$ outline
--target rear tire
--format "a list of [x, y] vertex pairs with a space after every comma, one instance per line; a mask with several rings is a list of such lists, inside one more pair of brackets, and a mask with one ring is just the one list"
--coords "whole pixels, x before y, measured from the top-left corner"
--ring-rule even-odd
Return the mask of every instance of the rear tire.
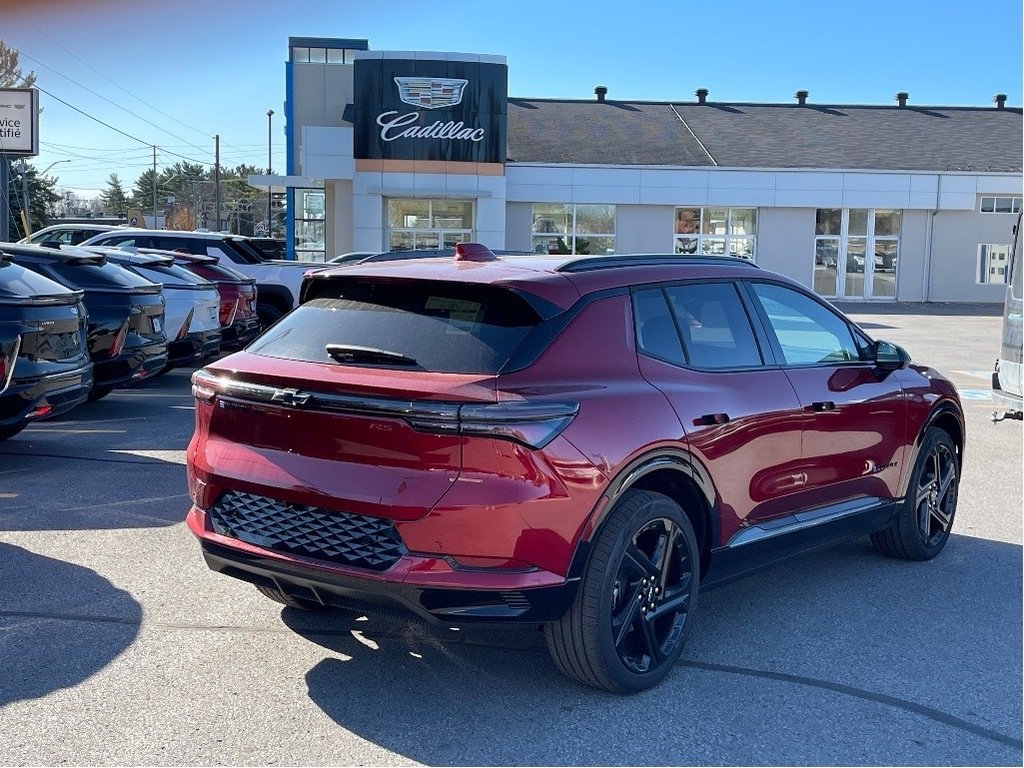
[[331, 608], [316, 602], [292, 596], [275, 587], [271, 587], [263, 585], [255, 585], [259, 592], [270, 599], [291, 608], [316, 612], [319, 611], [329, 611]]
[[261, 332], [265, 331], [283, 317], [283, 313], [276, 307], [272, 305], [259, 303], [257, 306], [257, 313]]
[[878, 551], [890, 557], [920, 561], [932, 559], [942, 550], [948, 540], [955, 516], [960, 472], [960, 465], [956, 447], [948, 432], [932, 426], [925, 435], [911, 477], [906, 496], [892, 524], [881, 531], [871, 534], [871, 541]]
[[589, 686], [619, 693], [637, 692], [654, 686], [669, 673], [682, 652], [699, 586], [699, 550], [693, 527], [680, 506], [670, 498], [654, 492], [630, 490], [617, 503], [599, 535], [572, 606], [560, 620], [544, 624], [546, 642], [556, 664], [565, 675]]

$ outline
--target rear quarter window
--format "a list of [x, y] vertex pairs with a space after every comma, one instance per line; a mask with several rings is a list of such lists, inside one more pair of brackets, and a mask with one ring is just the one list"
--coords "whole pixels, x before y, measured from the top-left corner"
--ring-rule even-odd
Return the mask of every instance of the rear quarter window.
[[[401, 365], [401, 369], [437, 372], [497, 374], [539, 320], [536, 311], [519, 295], [497, 286], [421, 281], [369, 282], [362, 280], [333, 281], [319, 291], [319, 296], [299, 306], [247, 349], [254, 354], [320, 363], [342, 364], [326, 351], [329, 344], [377, 350], [415, 362]], [[350, 364], [377, 367], [399, 367], [391, 364], [363, 359]]]

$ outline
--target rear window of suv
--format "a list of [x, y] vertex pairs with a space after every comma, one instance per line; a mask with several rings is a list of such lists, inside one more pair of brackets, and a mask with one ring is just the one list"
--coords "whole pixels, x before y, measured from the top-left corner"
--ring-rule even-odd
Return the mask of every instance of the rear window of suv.
[[[252, 354], [321, 363], [364, 365], [450, 373], [497, 374], [540, 319], [536, 311], [520, 296], [502, 287], [430, 281], [373, 282], [355, 279], [331, 282], [317, 297], [299, 306], [247, 349]], [[346, 349], [352, 352], [351, 360], [345, 360]]]

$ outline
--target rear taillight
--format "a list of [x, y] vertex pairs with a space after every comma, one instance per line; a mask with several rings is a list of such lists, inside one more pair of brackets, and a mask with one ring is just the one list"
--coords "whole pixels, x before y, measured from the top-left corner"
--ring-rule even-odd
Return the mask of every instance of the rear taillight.
[[115, 358], [119, 356], [124, 346], [129, 329], [130, 319], [128, 319], [121, 327], [110, 346], [108, 351], [111, 358]]
[[235, 318], [241, 298], [239, 297], [233, 300], [222, 300], [220, 306], [220, 314], [219, 318], [221, 327], [226, 328], [231, 326], [234, 322]]
[[176, 337], [176, 341], [181, 341], [187, 336], [192, 319], [195, 311], [193, 306], [193, 308], [189, 310], [188, 314]]
[[9, 386], [12, 379], [14, 370], [21, 347], [21, 336], [15, 336], [12, 342], [0, 342], [0, 394], [2, 394]]
[[406, 418], [412, 427], [422, 431], [441, 432], [456, 431], [460, 434], [510, 440], [534, 449], [542, 449], [568, 426], [578, 412], [579, 403], [514, 401], [503, 403], [472, 405], [463, 405], [458, 408], [457, 426], [452, 424], [450, 420], [426, 415], [411, 414]]
[[200, 369], [193, 374], [192, 379], [192, 394], [195, 399], [204, 402], [212, 402], [217, 393], [219, 381], [217, 377], [211, 375]]

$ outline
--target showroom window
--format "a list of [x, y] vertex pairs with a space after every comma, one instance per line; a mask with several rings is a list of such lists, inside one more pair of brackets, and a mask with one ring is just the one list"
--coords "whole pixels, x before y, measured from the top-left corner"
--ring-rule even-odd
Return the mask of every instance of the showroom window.
[[851, 299], [894, 299], [896, 294], [896, 281], [902, 214], [901, 210], [885, 209], [849, 209], [830, 208], [816, 210], [813, 287], [818, 294], [827, 297]]
[[1022, 198], [1018, 197], [1009, 197], [981, 196], [980, 211], [983, 213], [1018, 213], [1021, 209]]
[[325, 192], [321, 189], [294, 189], [295, 212], [294, 229], [296, 259], [302, 261], [325, 261], [325, 239], [326, 235], [325, 208]]
[[460, 242], [471, 242], [473, 233], [473, 202], [465, 200], [397, 199], [391, 199], [387, 201], [388, 245], [389, 250], [411, 250], [453, 248]]
[[615, 253], [616, 206], [612, 205], [536, 203], [532, 208], [532, 249], [538, 253], [562, 254], [601, 255]]
[[695, 255], [729, 255], [754, 261], [756, 252], [756, 238], [757, 208], [720, 208], [676, 207], [675, 212], [674, 235], [674, 250], [676, 254]]
[[1000, 244], [979, 244], [978, 249], [978, 255], [976, 277], [976, 284], [1007, 284], [1007, 270], [1009, 263], [1010, 245]]

